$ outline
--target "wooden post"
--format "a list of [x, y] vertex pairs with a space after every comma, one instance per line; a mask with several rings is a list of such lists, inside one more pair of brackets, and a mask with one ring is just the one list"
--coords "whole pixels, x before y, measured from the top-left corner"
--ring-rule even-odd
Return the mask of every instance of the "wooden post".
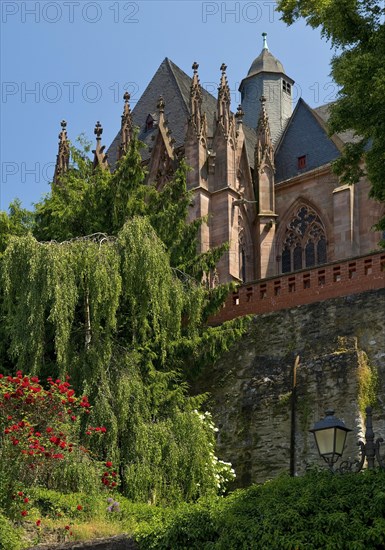
[[296, 394], [297, 378], [297, 369], [299, 365], [300, 359], [299, 355], [297, 355], [294, 364], [292, 374], [292, 384], [291, 407], [291, 425], [290, 448], [290, 475], [293, 476], [295, 475], [295, 454], [296, 436], [295, 438], [296, 430], [296, 404], [297, 398]]

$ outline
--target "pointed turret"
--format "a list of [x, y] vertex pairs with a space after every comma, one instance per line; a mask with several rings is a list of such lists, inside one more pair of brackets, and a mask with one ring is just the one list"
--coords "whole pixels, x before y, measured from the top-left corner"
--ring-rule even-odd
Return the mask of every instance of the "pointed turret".
[[292, 87], [294, 82], [290, 77], [285, 74], [285, 70], [282, 64], [269, 50], [267, 43], [267, 33], [262, 33], [263, 41], [263, 45], [261, 53], [252, 63], [247, 75], [242, 81], [239, 88], [242, 100], [242, 107], [245, 113], [244, 121], [249, 126], [253, 128], [257, 126], [261, 111], [261, 107], [259, 99], [263, 95], [266, 99], [266, 103], [265, 108], [269, 118], [272, 144], [276, 144], [284, 129], [292, 113]]
[[131, 111], [129, 102], [130, 98], [130, 94], [126, 91], [123, 97], [125, 103], [123, 113], [121, 119], [121, 141], [119, 146], [118, 157], [119, 160], [122, 157], [127, 153], [129, 144], [131, 140], [133, 127]]
[[223, 62], [220, 68], [221, 72], [221, 77], [220, 84], [218, 88], [217, 113], [217, 122], [222, 126], [225, 136], [228, 136], [230, 131], [231, 119], [230, 107], [231, 99], [230, 89], [228, 84], [226, 72], [227, 67]]
[[94, 159], [93, 164], [95, 168], [98, 166], [103, 169], [108, 169], [107, 155], [104, 153], [105, 147], [101, 145], [101, 136], [103, 132], [103, 128], [98, 120], [95, 126], [94, 133], [96, 136], [96, 149], [92, 151], [94, 154]]
[[189, 101], [190, 114], [187, 124], [187, 130], [185, 140], [185, 155], [187, 162], [192, 169], [187, 175], [187, 182], [188, 188], [196, 188], [202, 186], [207, 186], [207, 166], [205, 166], [207, 158], [207, 120], [206, 115], [202, 110], [203, 93], [198, 74], [199, 65], [195, 61], [192, 66], [193, 74], [191, 81]]
[[172, 133], [168, 127], [167, 121], [165, 117], [165, 102], [162, 96], [160, 96], [157, 103], [158, 115], [158, 127], [156, 132], [153, 136], [154, 145], [151, 148], [151, 155], [148, 170], [148, 181], [152, 182], [156, 182], [158, 189], [162, 188], [165, 183], [171, 178], [174, 172], [174, 162], [176, 157], [174, 148], [175, 140], [171, 135]]
[[65, 173], [68, 169], [70, 156], [69, 143], [67, 136], [66, 128], [67, 124], [65, 120], [61, 120], [61, 127], [62, 129], [59, 135], [59, 144], [57, 157], [53, 182], [58, 184], [61, 175]]
[[189, 124], [192, 124], [196, 135], [200, 137], [202, 133], [205, 129], [204, 118], [205, 118], [202, 112], [202, 90], [199, 79], [198, 72], [199, 64], [195, 61], [192, 66], [193, 71], [193, 75], [190, 90], [190, 115]]
[[263, 96], [260, 98], [261, 108], [257, 129], [257, 140], [255, 152], [255, 168], [259, 169], [263, 162], [269, 163], [271, 168], [274, 170], [274, 150], [270, 134], [269, 122], [265, 104], [267, 99]]
[[256, 131], [257, 133], [257, 140], [255, 150], [254, 184], [258, 201], [258, 221], [259, 243], [259, 256], [260, 257], [258, 278], [264, 278], [273, 275], [275, 267], [274, 241], [277, 216], [275, 212], [274, 161], [274, 149], [270, 133], [269, 118], [266, 109], [266, 99], [263, 95], [260, 99], [260, 114]]

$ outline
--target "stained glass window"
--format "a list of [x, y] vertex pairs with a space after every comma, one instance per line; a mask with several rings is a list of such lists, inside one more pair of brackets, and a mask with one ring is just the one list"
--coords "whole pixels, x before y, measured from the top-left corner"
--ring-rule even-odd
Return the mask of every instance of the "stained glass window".
[[310, 207], [302, 204], [295, 212], [293, 217], [287, 226], [286, 231], [282, 245], [282, 273], [294, 271], [320, 264], [326, 263], [327, 259], [327, 249], [325, 228], [321, 220], [315, 211]]

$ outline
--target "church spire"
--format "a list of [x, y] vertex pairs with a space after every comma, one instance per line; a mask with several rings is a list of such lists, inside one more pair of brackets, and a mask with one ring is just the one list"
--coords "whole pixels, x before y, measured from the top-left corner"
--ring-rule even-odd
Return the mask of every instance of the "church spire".
[[263, 51], [264, 49], [269, 50], [267, 43], [267, 33], [265, 32], [262, 33], [263, 41]]
[[93, 164], [95, 168], [98, 166], [103, 169], [108, 168], [107, 156], [104, 152], [105, 148], [105, 145], [101, 146], [101, 136], [103, 132], [103, 128], [98, 120], [95, 126], [94, 133], [96, 136], [96, 149], [92, 151], [94, 154], [94, 159]]
[[67, 124], [65, 120], [61, 120], [61, 127], [62, 129], [59, 135], [59, 144], [57, 157], [53, 182], [58, 183], [61, 175], [68, 170], [70, 156], [69, 145], [66, 128]]
[[122, 157], [127, 153], [128, 147], [132, 137], [132, 131], [133, 127], [132, 122], [132, 116], [129, 102], [130, 98], [130, 94], [126, 91], [123, 97], [124, 101], [124, 108], [122, 116], [121, 127], [121, 140], [118, 153], [118, 160]]
[[224, 133], [227, 136], [230, 130], [230, 103], [231, 99], [230, 90], [227, 79], [226, 72], [227, 67], [223, 62], [220, 68], [221, 72], [221, 77], [220, 84], [218, 88], [217, 113], [218, 113], [218, 123], [222, 125]]
[[262, 95], [260, 99], [261, 107], [260, 114], [256, 131], [257, 133], [257, 140], [255, 152], [255, 166], [259, 169], [262, 163], [268, 161], [274, 170], [274, 150], [271, 138], [268, 117], [265, 106], [266, 98]]
[[245, 113], [244, 121], [250, 128], [256, 128], [261, 112], [261, 106], [258, 100], [261, 95], [267, 96], [268, 100], [266, 104], [266, 110], [269, 116], [269, 123], [272, 142], [276, 145], [292, 114], [292, 87], [294, 82], [286, 73], [282, 64], [270, 51], [267, 42], [267, 33], [262, 33], [263, 45], [261, 52], [253, 61], [247, 75], [242, 81], [239, 88], [241, 95], [242, 107]]

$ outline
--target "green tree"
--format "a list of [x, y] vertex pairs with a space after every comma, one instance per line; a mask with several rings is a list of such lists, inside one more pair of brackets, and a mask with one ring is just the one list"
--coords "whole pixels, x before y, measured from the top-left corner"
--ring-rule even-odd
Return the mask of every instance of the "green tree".
[[[300, 18], [305, 18], [308, 24], [314, 28], [320, 28], [322, 35], [331, 40], [336, 52], [331, 63], [333, 78], [340, 88], [337, 102], [332, 105], [329, 123], [330, 133], [342, 132], [352, 129], [356, 135], [355, 141], [346, 145], [344, 153], [334, 164], [334, 169], [344, 183], [354, 184], [366, 172], [371, 183], [371, 197], [385, 203], [385, 47], [385, 11], [384, 2], [377, 0], [278, 0], [277, 8], [282, 14], [282, 19], [290, 25]], [[378, 229], [385, 230], [385, 216], [377, 224]]]
[[245, 323], [239, 320], [214, 328], [205, 325], [207, 316], [223, 299], [229, 287], [211, 291], [201, 284], [201, 276], [213, 267], [219, 250], [200, 258], [196, 251], [198, 224], [188, 224], [186, 220], [191, 198], [186, 189], [186, 165], [182, 162], [173, 179], [159, 192], [153, 187], [145, 184], [137, 140], [133, 138], [129, 151], [112, 174], [93, 169], [85, 154], [73, 151], [75, 163], [37, 209], [35, 233], [43, 242], [30, 235], [12, 238], [2, 258], [3, 317], [9, 358], [17, 368], [44, 377], [70, 375], [75, 388], [89, 395], [94, 407], [95, 422], [108, 428], [103, 440], [91, 441], [95, 453], [112, 459], [119, 467], [123, 492], [132, 498], [155, 501], [191, 499], [217, 490], [218, 465], [212, 454], [214, 435], [196, 412], [204, 397], [188, 397], [186, 376], [226, 349], [244, 331]]
[[20, 199], [16, 199], [9, 205], [8, 213], [4, 211], [0, 211], [0, 256], [5, 250], [11, 236], [13, 235], [20, 236], [25, 235], [33, 229], [33, 213], [22, 207]]

